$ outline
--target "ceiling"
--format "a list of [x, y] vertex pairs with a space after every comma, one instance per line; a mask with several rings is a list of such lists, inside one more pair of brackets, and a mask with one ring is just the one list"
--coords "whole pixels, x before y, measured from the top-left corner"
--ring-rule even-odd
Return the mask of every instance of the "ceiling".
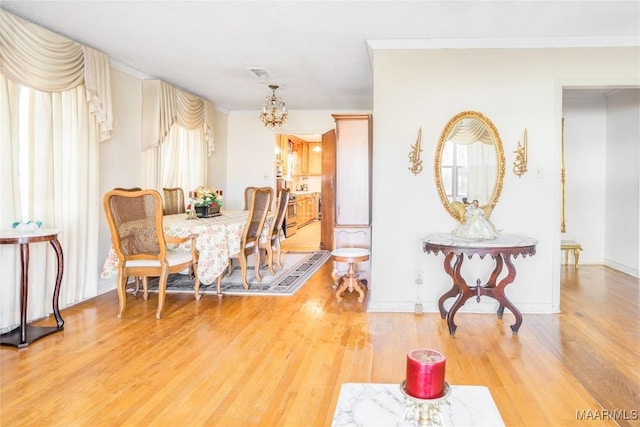
[[[221, 110], [258, 110], [269, 93], [268, 84], [279, 84], [278, 92], [290, 110], [371, 110], [373, 106], [373, 78], [369, 49], [424, 48], [475, 48], [609, 46], [640, 46], [640, 2], [636, 1], [372, 1], [23, 1], [0, 1], [0, 8], [108, 54], [114, 67], [142, 78], [157, 78], [210, 100]], [[269, 76], [259, 77], [250, 72], [252, 68], [264, 69]]]

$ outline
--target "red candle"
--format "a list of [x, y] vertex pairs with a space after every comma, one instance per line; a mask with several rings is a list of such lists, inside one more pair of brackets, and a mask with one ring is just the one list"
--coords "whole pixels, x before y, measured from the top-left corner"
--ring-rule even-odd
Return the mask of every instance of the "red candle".
[[414, 397], [424, 399], [434, 399], [442, 396], [444, 392], [445, 364], [446, 360], [443, 354], [433, 350], [425, 349], [411, 350], [407, 355], [406, 388], [407, 394]]

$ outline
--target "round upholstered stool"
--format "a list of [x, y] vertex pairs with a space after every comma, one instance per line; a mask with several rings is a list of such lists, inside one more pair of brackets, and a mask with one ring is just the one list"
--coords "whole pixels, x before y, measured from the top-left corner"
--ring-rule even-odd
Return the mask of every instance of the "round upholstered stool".
[[367, 280], [358, 280], [358, 276], [356, 270], [356, 263], [363, 262], [369, 260], [370, 251], [362, 248], [340, 248], [332, 251], [332, 257], [335, 262], [340, 262], [349, 264], [347, 273], [338, 279], [336, 297], [338, 302], [342, 302], [342, 298], [341, 294], [348, 289], [350, 292], [357, 291], [359, 295], [358, 302], [363, 302], [364, 298], [364, 292], [367, 284]]

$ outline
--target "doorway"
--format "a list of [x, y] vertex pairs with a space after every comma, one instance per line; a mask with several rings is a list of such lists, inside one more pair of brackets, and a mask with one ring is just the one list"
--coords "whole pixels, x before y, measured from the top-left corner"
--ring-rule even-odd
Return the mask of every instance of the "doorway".
[[629, 256], [638, 246], [638, 157], [634, 153], [638, 152], [638, 112], [640, 101], [640, 89], [615, 87], [570, 88], [564, 87], [563, 92], [564, 144], [565, 182], [565, 232], [561, 233], [561, 239], [575, 240], [582, 245], [583, 251], [580, 255], [581, 264], [603, 264], [629, 274], [637, 274], [638, 260], [635, 255]]
[[291, 192], [291, 196], [296, 206], [297, 227], [295, 233], [289, 233], [282, 243], [283, 251], [300, 251], [330, 249], [322, 244], [321, 231], [328, 215], [333, 209], [333, 193], [326, 193], [325, 178], [325, 172], [329, 169], [335, 169], [335, 160], [335, 150], [327, 150], [324, 135], [316, 134], [295, 133], [297, 134], [277, 134], [275, 140], [275, 146], [276, 160], [275, 164], [276, 178], [276, 190], [287, 187]]

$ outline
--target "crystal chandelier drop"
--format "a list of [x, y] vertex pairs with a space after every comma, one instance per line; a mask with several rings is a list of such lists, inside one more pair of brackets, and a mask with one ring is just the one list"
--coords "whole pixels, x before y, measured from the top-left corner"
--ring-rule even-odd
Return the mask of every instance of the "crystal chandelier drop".
[[272, 95], [267, 97], [263, 105], [262, 111], [259, 116], [266, 128], [272, 129], [281, 127], [286, 121], [288, 116], [285, 103], [283, 102], [281, 98], [276, 96], [275, 91], [280, 86], [276, 85], [269, 85], [269, 88], [272, 89]]

